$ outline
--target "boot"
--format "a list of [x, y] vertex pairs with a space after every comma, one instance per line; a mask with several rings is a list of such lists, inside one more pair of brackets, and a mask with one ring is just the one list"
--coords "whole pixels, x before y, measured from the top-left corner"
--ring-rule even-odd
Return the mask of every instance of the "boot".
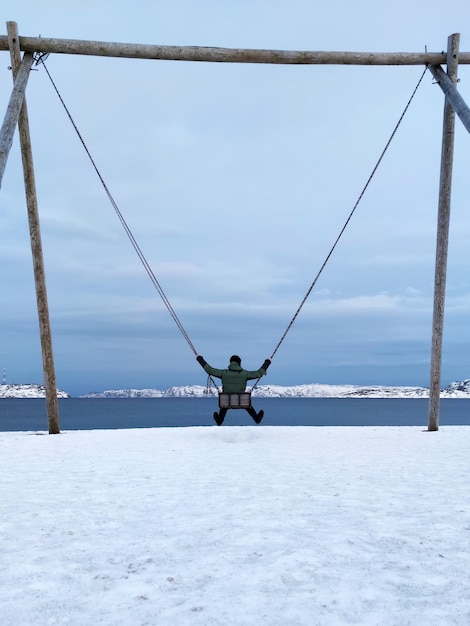
[[264, 415], [264, 411], [262, 410], [260, 410], [257, 415], [257, 416], [253, 418], [256, 424], [260, 424], [262, 420]]
[[215, 421], [218, 426], [221, 426], [224, 420], [224, 417], [220, 417], [218, 413], [216, 412], [214, 412], [213, 416]]

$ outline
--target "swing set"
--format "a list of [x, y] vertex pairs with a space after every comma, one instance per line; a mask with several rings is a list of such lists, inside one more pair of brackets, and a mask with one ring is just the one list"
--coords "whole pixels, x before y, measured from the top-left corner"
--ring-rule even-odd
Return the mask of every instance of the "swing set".
[[[430, 394], [428, 431], [438, 431], [440, 381], [447, 249], [448, 242], [454, 125], [456, 113], [470, 133], [470, 110], [456, 89], [458, 63], [470, 63], [470, 54], [459, 54], [459, 35], [449, 36], [447, 53], [358, 53], [252, 50], [192, 47], [153, 46], [72, 40], [19, 37], [16, 22], [7, 22], [8, 37], [0, 37], [0, 50], [9, 50], [12, 64], [14, 86], [0, 134], [0, 186], [15, 130], [18, 124], [21, 145], [30, 231], [34, 261], [36, 292], [40, 330], [50, 434], [60, 433], [55, 376], [36, 195], [35, 191], [28, 118], [24, 96], [29, 75], [33, 64], [44, 68], [126, 234], [150, 279], [182, 335], [195, 355], [198, 354], [190, 338], [143, 253], [103, 178], [45, 63], [49, 53], [58, 53], [169, 60], [251, 63], [300, 64], [394, 65], [424, 65], [424, 70], [369, 177], [338, 235], [271, 355], [272, 360], [304, 306], [351, 220], [395, 135], [428, 69], [445, 94], [444, 119], [435, 282]], [[250, 391], [230, 395], [219, 390], [219, 407], [233, 409], [248, 408], [251, 404], [251, 392], [258, 384], [259, 378]], [[441, 64], [447, 64], [447, 73], [443, 71]], [[217, 387], [211, 376], [210, 381]]]

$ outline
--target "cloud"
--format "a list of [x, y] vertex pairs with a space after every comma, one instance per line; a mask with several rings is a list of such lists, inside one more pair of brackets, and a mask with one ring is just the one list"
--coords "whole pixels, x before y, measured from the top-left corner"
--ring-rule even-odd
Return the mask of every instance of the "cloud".
[[[379, 157], [423, 69], [416, 67], [284, 66], [143, 61], [56, 54], [47, 61], [51, 73], [109, 189], [156, 276], [197, 345], [215, 360], [224, 362], [228, 350], [240, 351], [256, 365], [276, 344], [323, 263]], [[335, 251], [282, 346], [273, 375], [279, 382], [345, 381], [349, 375], [366, 384], [425, 377], [431, 329], [443, 95], [427, 75]], [[67, 387], [123, 379], [122, 372], [138, 372], [133, 381], [149, 387], [157, 375], [169, 383], [188, 382], [195, 373], [192, 356], [139, 261], [43, 69], [31, 73], [27, 92], [50, 311], [61, 379]], [[21, 34], [137, 42], [279, 49], [329, 49], [412, 51], [445, 47], [447, 34], [470, 18], [468, 3], [459, 2], [436, 23], [437, 2], [400, 3], [388, 12], [364, 2], [344, 4], [339, 22], [336, 5], [314, 6], [310, 2], [224, 4], [208, 2], [196, 10], [193, 3], [93, 3], [93, 18], [66, 3], [50, 2], [35, 8], [7, 1]], [[1, 342], [4, 358], [29, 377], [31, 362], [41, 371], [34, 286], [20, 154], [16, 135], [0, 194], [0, 283], [5, 296], [0, 312]], [[468, 136], [457, 122], [446, 306], [447, 370], [461, 361], [468, 342], [468, 165]], [[1, 76], [0, 103], [5, 111], [12, 83], [9, 71]], [[461, 64], [459, 89], [466, 99], [467, 66]]]

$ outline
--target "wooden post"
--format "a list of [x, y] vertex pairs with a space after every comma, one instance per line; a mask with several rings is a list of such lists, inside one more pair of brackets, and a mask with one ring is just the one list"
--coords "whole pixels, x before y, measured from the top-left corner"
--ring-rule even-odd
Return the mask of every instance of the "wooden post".
[[[34, 172], [26, 99], [24, 100], [21, 109], [18, 121], [22, 158], [28, 215], [37, 303], [42, 353], [45, 389], [49, 429], [50, 434], [60, 434], [57, 392], [49, 317], [42, 248]], [[7, 22], [7, 27], [13, 76], [15, 81], [21, 63], [19, 41], [16, 22]]]
[[[438, 213], [434, 298], [430, 384], [428, 426], [428, 431], [438, 431], [439, 425], [440, 386], [444, 316], [448, 245], [451, 199], [451, 191], [455, 121], [455, 114], [452, 106], [446, 97], [444, 108], [440, 179]], [[453, 34], [448, 38], [447, 61], [447, 74], [453, 83], [457, 82], [459, 42], [460, 34]]]
[[2, 126], [0, 133], [0, 188], [8, 157], [12, 144], [15, 129], [17, 125], [22, 104], [23, 104], [26, 87], [33, 61], [33, 55], [30, 53], [25, 53], [15, 80], [13, 89]]

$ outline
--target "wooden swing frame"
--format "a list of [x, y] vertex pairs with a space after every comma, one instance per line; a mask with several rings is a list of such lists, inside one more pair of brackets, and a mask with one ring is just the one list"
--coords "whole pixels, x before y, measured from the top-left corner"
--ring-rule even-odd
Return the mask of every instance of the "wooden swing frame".
[[[447, 53], [387, 53], [296, 51], [167, 46], [31, 37], [19, 37], [17, 23], [10, 20], [7, 24], [7, 36], [0, 36], [0, 51], [10, 51], [14, 86], [0, 134], [0, 187], [2, 181], [16, 126], [19, 130], [33, 261], [47, 407], [50, 434], [60, 433], [56, 383], [43, 259], [28, 116], [24, 97], [32, 63], [32, 55], [52, 53], [163, 60], [234, 63], [253, 63], [299, 65], [426, 65], [445, 95], [439, 194], [433, 318], [428, 426], [429, 431], [438, 431], [443, 328], [450, 213], [455, 117], [455, 112], [470, 133], [470, 110], [456, 89], [458, 64], [470, 64], [470, 53], [459, 53], [460, 34], [454, 34], [448, 37]], [[441, 64], [447, 64], [447, 74], [441, 69]]]

